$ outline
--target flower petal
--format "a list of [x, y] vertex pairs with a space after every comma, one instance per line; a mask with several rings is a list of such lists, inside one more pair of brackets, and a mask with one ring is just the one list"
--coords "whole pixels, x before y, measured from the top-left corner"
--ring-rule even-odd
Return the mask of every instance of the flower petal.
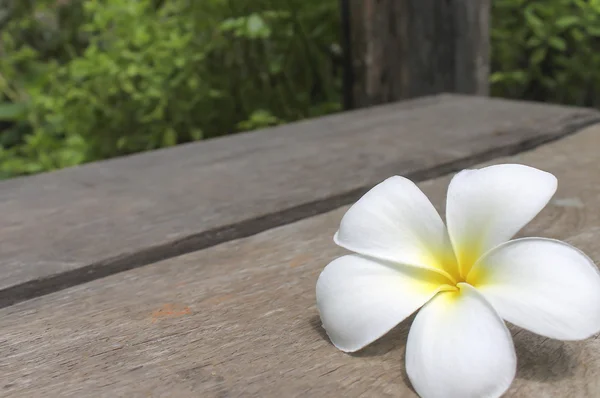
[[516, 356], [511, 336], [504, 323], [491, 306], [472, 286], [459, 282], [460, 292], [447, 292], [439, 294], [422, 308], [417, 315], [409, 333], [406, 351], [406, 370], [416, 392], [423, 398], [462, 398], [499, 397], [509, 388], [516, 371]]
[[411, 181], [402, 177], [394, 176], [375, 186], [353, 205], [344, 216], [339, 229], [334, 238], [338, 245], [357, 253], [384, 260], [435, 270], [447, 274], [456, 274], [456, 265], [445, 225], [434, 207], [420, 189]]
[[349, 255], [338, 258], [327, 265], [319, 277], [316, 287], [317, 306], [325, 329], [333, 344], [342, 351], [349, 352], [356, 351], [381, 337], [433, 297], [446, 280], [437, 273], [412, 267], [404, 267], [377, 261], [356, 255]]
[[530, 221], [544, 208], [557, 189], [557, 180], [552, 174], [527, 166], [515, 164], [504, 164], [487, 167], [477, 170], [465, 170], [457, 174], [452, 180], [448, 189], [446, 216], [450, 238], [461, 270], [461, 274], [465, 275], [478, 258], [490, 249], [508, 240]]
[[568, 340], [584, 339], [600, 331], [600, 274], [592, 260], [579, 250], [563, 242], [540, 238], [525, 238], [511, 241], [499, 246], [488, 253], [474, 266], [468, 279], [494, 307], [505, 320], [536, 333], [555, 339]]

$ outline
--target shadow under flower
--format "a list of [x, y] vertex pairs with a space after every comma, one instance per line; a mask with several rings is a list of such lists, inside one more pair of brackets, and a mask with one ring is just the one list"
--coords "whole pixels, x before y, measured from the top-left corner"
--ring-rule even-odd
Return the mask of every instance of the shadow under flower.
[[[574, 357], [572, 345], [577, 343], [549, 339], [509, 324], [517, 355], [518, 368], [516, 378], [535, 381], [556, 381], [572, 376], [577, 363]], [[395, 357], [404, 364], [404, 356], [408, 334], [415, 315], [413, 315], [402, 322], [389, 332], [371, 344], [356, 352], [346, 354], [355, 358], [381, 357], [393, 352]], [[310, 326], [318, 336], [329, 344], [333, 345], [326, 333], [319, 316], [314, 314], [309, 320]], [[405, 384], [412, 389], [412, 387], [404, 366], [402, 366], [402, 372], [401, 376]]]
[[[356, 358], [382, 357], [389, 353], [393, 353], [394, 359], [398, 361], [402, 364], [401, 376], [404, 383], [407, 386], [416, 394], [409, 379], [404, 366], [404, 354], [409, 330], [415, 315], [412, 315], [394, 328], [389, 332], [371, 344], [356, 352], [350, 353], [341, 353]], [[319, 336], [333, 346], [323, 326], [319, 316], [315, 314], [309, 321], [311, 327]]]
[[326, 332], [322, 325], [322, 323], [319, 315], [314, 315], [309, 319], [309, 323], [312, 330], [316, 332], [320, 337], [320, 338], [324, 340], [329, 344], [333, 346], [333, 345]]
[[[356, 352], [347, 354], [356, 357], [371, 357], [384, 355], [394, 350], [399, 349], [404, 350], [410, 327], [414, 319], [414, 315], [412, 315], [376, 341]], [[318, 315], [314, 315], [308, 320], [311, 327], [320, 337], [322, 339], [326, 340], [329, 344], [333, 345], [322, 325], [321, 319]]]
[[409, 331], [415, 316], [415, 313], [395, 327], [389, 332], [374, 342], [362, 349], [356, 352], [349, 354], [355, 357], [370, 357], [383, 355], [395, 350], [399, 350], [403, 361], [403, 358]]

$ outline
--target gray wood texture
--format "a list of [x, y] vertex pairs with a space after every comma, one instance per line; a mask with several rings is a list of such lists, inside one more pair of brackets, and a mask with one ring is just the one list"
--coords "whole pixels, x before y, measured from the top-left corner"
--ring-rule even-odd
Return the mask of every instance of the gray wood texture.
[[592, 110], [453, 95], [441, 95], [316, 119], [271, 129], [212, 140], [0, 183], [0, 307], [160, 260], [252, 234], [339, 207], [355, 200], [368, 188], [391, 174], [404, 174], [419, 181], [504, 154], [514, 153], [569, 134], [581, 127], [600, 120], [600, 113]]
[[350, 57], [352, 61], [352, 106], [361, 107], [443, 92], [452, 92], [481, 95], [487, 95], [489, 91], [490, 52], [489, 37], [491, 0], [472, 1], [468, 0], [439, 1], [435, 0], [348, 0], [350, 4]]
[[[0, 310], [0, 389], [2, 397], [270, 397], [415, 397], [404, 371], [404, 347], [410, 320], [359, 353], [347, 355], [334, 348], [324, 335], [315, 306], [314, 288], [318, 274], [329, 261], [343, 253], [331, 240], [346, 207], [334, 211], [237, 240], [57, 292]], [[600, 129], [598, 125], [564, 139], [512, 157], [495, 159], [492, 163], [518, 162], [550, 171], [559, 178], [559, 191], [546, 209], [520, 235], [543, 236], [567, 240], [583, 250], [600, 264], [600, 163], [598, 159]], [[518, 375], [506, 397], [600, 397], [600, 340], [596, 338], [577, 342], [554, 341], [512, 327], [518, 358]], [[450, 175], [419, 184], [438, 209], [442, 210]]]

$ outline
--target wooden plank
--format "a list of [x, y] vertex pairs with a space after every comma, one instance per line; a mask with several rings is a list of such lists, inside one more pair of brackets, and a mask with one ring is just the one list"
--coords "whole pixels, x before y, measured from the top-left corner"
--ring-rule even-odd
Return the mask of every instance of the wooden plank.
[[[318, 274], [329, 261], [344, 252], [333, 244], [332, 237], [345, 210], [341, 209], [245, 238], [78, 286], [0, 310], [0, 390], [5, 397], [119, 397], [288, 397], [373, 396], [414, 397], [404, 372], [404, 346], [410, 322], [405, 322], [388, 335], [359, 353], [348, 356], [334, 348], [323, 333], [315, 306], [314, 288]], [[559, 190], [548, 208], [524, 231], [523, 235], [553, 237], [570, 241], [600, 263], [600, 185], [596, 182], [600, 171], [597, 154], [600, 138], [600, 126], [515, 157], [494, 162], [515, 161], [539, 167], [555, 173], [559, 179]], [[600, 397], [600, 340], [594, 338], [580, 342], [558, 342], [513, 328], [519, 363], [518, 376], [507, 397]], [[438, 207], [442, 208], [449, 176], [419, 184]]]
[[491, 0], [476, 1], [464, 0], [441, 2], [434, 0], [344, 0], [342, 10], [350, 9], [350, 43], [345, 46], [351, 62], [345, 74], [353, 78], [348, 78], [344, 84], [352, 84], [352, 100], [346, 104], [361, 107], [443, 92], [455, 92], [488, 96], [490, 60], [489, 37]]
[[442, 95], [298, 123], [271, 129], [193, 144], [0, 183], [0, 274], [0, 307], [9, 304], [163, 259], [262, 231], [269, 228], [330, 210], [355, 200], [365, 189], [391, 174], [404, 174], [418, 180], [446, 173], [454, 169], [503, 154], [516, 152], [565, 135], [600, 119], [598, 111], [574, 108], [461, 96]]

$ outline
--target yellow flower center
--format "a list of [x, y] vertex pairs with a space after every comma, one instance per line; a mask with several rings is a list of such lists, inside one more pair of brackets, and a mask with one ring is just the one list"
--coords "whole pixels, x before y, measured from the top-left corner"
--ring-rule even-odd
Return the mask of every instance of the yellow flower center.
[[[436, 253], [429, 263], [439, 270], [439, 273], [444, 276], [443, 281], [439, 286], [440, 291], [459, 291], [458, 283], [467, 283], [472, 286], [476, 286], [481, 280], [482, 276], [479, 270], [473, 271], [473, 267], [482, 253], [477, 244], [463, 250], [457, 250], [456, 256], [454, 253]], [[439, 279], [435, 279], [439, 284]], [[432, 279], [430, 283], [435, 283]]]

